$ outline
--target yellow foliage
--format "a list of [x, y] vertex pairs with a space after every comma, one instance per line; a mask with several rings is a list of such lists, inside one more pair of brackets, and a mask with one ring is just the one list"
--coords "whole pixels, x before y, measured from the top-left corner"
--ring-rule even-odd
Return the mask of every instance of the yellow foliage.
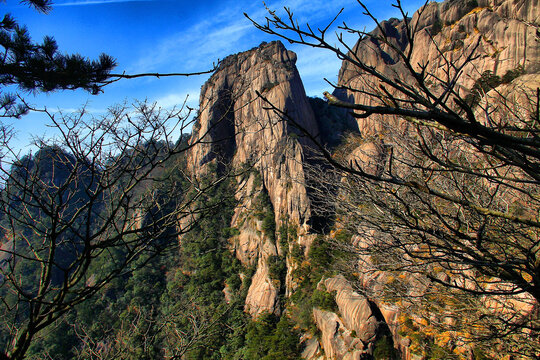
[[484, 9], [486, 9], [486, 7], [477, 7], [468, 12], [465, 16], [472, 14], [478, 13], [479, 12], [483, 10]]

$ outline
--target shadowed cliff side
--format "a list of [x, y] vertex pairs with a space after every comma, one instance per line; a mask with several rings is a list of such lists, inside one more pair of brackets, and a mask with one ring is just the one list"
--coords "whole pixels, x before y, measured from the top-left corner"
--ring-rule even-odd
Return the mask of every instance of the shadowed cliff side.
[[282, 111], [298, 119], [302, 126], [314, 134], [318, 132], [317, 125], [295, 65], [296, 55], [288, 50], [279, 42], [273, 42], [245, 52], [227, 57], [201, 90], [199, 121], [193, 136], [204, 136], [205, 143], [194, 147], [188, 157], [188, 168], [197, 179], [206, 175], [210, 164], [245, 171], [237, 177], [238, 189], [236, 196], [239, 204], [234, 211], [231, 227], [236, 228], [238, 233], [230, 240], [238, 259], [245, 265], [256, 266], [256, 271], [246, 299], [246, 308], [253, 316], [264, 312], [279, 313], [278, 294], [285, 289], [284, 279], [270, 279], [267, 258], [279, 256], [289, 244], [279, 245], [276, 241], [276, 230], [284, 221], [298, 227], [299, 241], [309, 242], [310, 202], [304, 184], [303, 160], [308, 142], [297, 134], [298, 132], [272, 112], [265, 109], [265, 104], [255, 92], [259, 92]]

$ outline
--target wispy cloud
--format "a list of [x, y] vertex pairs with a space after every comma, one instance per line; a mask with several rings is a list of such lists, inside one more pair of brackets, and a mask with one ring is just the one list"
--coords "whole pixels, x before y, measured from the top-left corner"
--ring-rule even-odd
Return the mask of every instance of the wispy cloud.
[[169, 67], [172, 64], [183, 71], [198, 71], [206, 69], [221, 57], [237, 51], [239, 44], [254, 27], [242, 16], [242, 12], [235, 8], [228, 8], [217, 13], [210, 18], [205, 18], [174, 34], [169, 35], [158, 41], [152, 53], [140, 58], [132, 67], [131, 71], [154, 71]]
[[[245, 3], [224, 2], [222, 8], [217, 8], [212, 16], [202, 18], [188, 27], [177, 33], [169, 35], [158, 41], [152, 53], [141, 58], [133, 64], [130, 70], [135, 72], [160, 70], [168, 67], [169, 63], [174, 63], [175, 68], [181, 67], [183, 71], [198, 71], [212, 65], [214, 61], [235, 52], [247, 50], [252, 46], [256, 46], [263, 36], [243, 14], [245, 12], [256, 21], [263, 22], [268, 13], [260, 1], [246, 7]], [[337, 13], [342, 6], [353, 4], [355, 0], [338, 0], [334, 1], [322, 0], [304, 0], [286, 1], [281, 0], [266, 3], [270, 9], [276, 9], [281, 14], [285, 5], [292, 8], [300, 21], [312, 21], [316, 22], [326, 18], [333, 12]]]
[[155, 100], [158, 106], [166, 109], [170, 109], [174, 107], [178, 109], [184, 105], [190, 108], [194, 108], [198, 107], [199, 95], [200, 91], [197, 89], [190, 89], [190, 90], [179, 92], [173, 92], [162, 96]]
[[118, 3], [136, 2], [147, 1], [153, 1], [151, 0], [81, 0], [69, 1], [69, 0], [66, 2], [56, 2], [55, 1], [54, 6], [74, 6], [95, 5], [105, 4]]
[[357, 2], [354, 0], [335, 0], [331, 1], [325, 0], [313, 0], [309, 1], [303, 0], [294, 0], [290, 1], [274, 1], [270, 7], [273, 10], [278, 10], [279, 14], [284, 7], [289, 8], [294, 14], [297, 21], [301, 24], [308, 22], [311, 23], [317, 22], [321, 20], [330, 20], [343, 8], [357, 6]]
[[[185, 72], [207, 70], [216, 61], [228, 55], [256, 46], [264, 39], [277, 39], [265, 35], [254, 27], [252, 23], [242, 15], [245, 11], [253, 20], [263, 23], [265, 17], [270, 15], [259, 0], [247, 6], [245, 2], [224, 1], [220, 7], [213, 8], [214, 13], [210, 16], [201, 17], [182, 30], [157, 40], [152, 51], [137, 59], [128, 67], [127, 72], [157, 72], [180, 71]], [[300, 46], [285, 45], [298, 53], [298, 67], [309, 94], [328, 87], [323, 78], [335, 79], [341, 63], [332, 53]], [[315, 30], [318, 26], [327, 26], [325, 22], [337, 14], [342, 7], [358, 9], [355, 0], [288, 0], [266, 1], [269, 9], [276, 10], [279, 15], [283, 15], [285, 6], [290, 7], [301, 25], [310, 22]], [[186, 95], [182, 93], [169, 95], [160, 99], [159, 103], [166, 108], [169, 104], [176, 105], [185, 101], [179, 95]], [[190, 97], [190, 102], [199, 101], [197, 97]], [[336, 29], [338, 24], [334, 24], [332, 31]]]
[[53, 108], [52, 112], [56, 114], [70, 115], [71, 114], [80, 114], [83, 110], [85, 114], [92, 115], [102, 115], [107, 113], [107, 109], [105, 108], [99, 108], [84, 106], [85, 107], [77, 108], [57, 108], [55, 111]]

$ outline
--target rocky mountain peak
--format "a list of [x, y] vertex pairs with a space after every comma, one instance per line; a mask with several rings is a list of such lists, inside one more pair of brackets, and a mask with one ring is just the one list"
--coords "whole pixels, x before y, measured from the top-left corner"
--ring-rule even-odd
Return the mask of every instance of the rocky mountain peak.
[[[279, 113], [286, 114], [292, 117], [306, 129], [314, 134], [318, 132], [316, 119], [310, 106], [301, 80], [295, 65], [296, 54], [286, 49], [281, 42], [262, 43], [259, 47], [225, 58], [201, 90], [199, 118], [191, 141], [202, 137], [203, 142], [194, 146], [188, 157], [189, 170], [195, 177], [203, 176], [211, 169], [230, 166], [234, 169], [250, 169], [249, 174], [239, 178], [235, 195], [238, 201], [230, 227], [238, 229], [238, 234], [231, 239], [231, 244], [239, 260], [246, 265], [257, 266], [246, 300], [246, 310], [254, 316], [266, 312], [279, 313], [278, 294], [286, 279], [270, 279], [268, 260], [284, 252], [276, 240], [276, 229], [284, 223], [299, 228], [299, 241], [309, 242], [310, 201], [304, 183], [304, 154], [309, 143]], [[268, 110], [268, 103], [273, 104], [278, 111]]]
[[[303, 127], [313, 133], [317, 133], [317, 124], [295, 65], [296, 54], [285, 49], [281, 42], [275, 41], [270, 43], [262, 43], [259, 47], [225, 58], [216, 71], [202, 88], [200, 98], [200, 114], [194, 133], [193, 139], [202, 136], [205, 143], [196, 145], [189, 155], [188, 163], [193, 174], [202, 174], [209, 163], [255, 166], [259, 170], [277, 215], [276, 219], [285, 216], [291, 216], [299, 224], [305, 223], [309, 217], [307, 198], [296, 191], [285, 191], [285, 185], [298, 176], [302, 177], [301, 161], [307, 142], [300, 136], [289, 137], [290, 134], [299, 132], [274, 112], [266, 109], [267, 105], [257, 92], [281, 111], [296, 119]], [[297, 159], [297, 166], [293, 160]]]
[[[464, 96], [471, 91], [477, 79], [487, 72], [501, 78], [514, 74], [537, 73], [540, 66], [540, 50], [536, 28], [540, 21], [540, 6], [537, 0], [449, 0], [442, 2], [430, 2], [416, 12], [410, 20], [411, 27], [416, 28], [410, 63], [420, 71], [420, 64], [427, 64], [426, 71], [438, 78], [445, 78], [445, 63], [461, 64], [472, 50], [476, 55], [463, 69], [456, 88]], [[356, 57], [367, 65], [372, 66], [388, 78], [402, 78], [408, 72], [398, 55], [390, 46], [377, 43], [368, 37], [360, 40], [353, 49]], [[377, 89], [378, 85], [364, 76], [361, 71], [345, 60], [339, 74], [339, 85], [359, 90], [355, 91], [336, 90], [334, 94], [343, 100], [368, 105], [381, 105], [375, 103], [373, 97], [363, 96], [363, 90]], [[408, 40], [404, 20], [391, 19], [381, 23], [392, 45], [407, 53], [411, 45]], [[380, 132], [381, 119], [375, 116], [365, 119], [358, 119], [358, 128], [363, 135], [370, 136]], [[380, 36], [381, 30], [377, 27], [372, 33]]]

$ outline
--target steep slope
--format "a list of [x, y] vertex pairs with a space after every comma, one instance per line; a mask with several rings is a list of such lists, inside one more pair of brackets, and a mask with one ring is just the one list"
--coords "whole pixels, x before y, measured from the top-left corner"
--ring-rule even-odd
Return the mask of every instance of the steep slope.
[[[517, 0], [471, 1], [449, 0], [440, 3], [432, 1], [414, 14], [411, 20], [412, 27], [417, 26], [410, 63], [416, 71], [420, 71], [420, 65], [426, 65], [426, 73], [432, 74], [433, 78], [443, 79], [466, 60], [454, 89], [464, 98], [484, 105], [489, 103], [489, 108], [475, 108], [481, 121], [497, 121], [501, 118], [509, 119], [518, 114], [522, 115], [521, 119], [527, 119], [535, 112], [536, 101], [531, 101], [540, 85], [540, 52], [538, 27], [540, 23], [540, 6], [537, 0]], [[348, 153], [367, 171], [379, 171], [370, 161], [375, 158], [384, 159], [386, 150], [395, 144], [388, 133], [398, 128], [400, 134], [407, 134], [410, 124], [393, 115], [372, 115], [366, 118], [350, 118], [356, 120], [360, 134], [359, 146]], [[338, 89], [333, 93], [340, 99], [359, 104], [377, 106], [387, 106], [376, 95], [381, 90], [380, 82], [344, 60], [339, 76], [339, 84], [345, 89]], [[403, 61], [391, 47], [370, 39], [365, 39], [358, 42], [354, 48], [355, 56], [362, 62], [375, 68], [390, 79], [400, 79], [404, 83], [415, 84]], [[416, 355], [412, 353], [411, 335], [407, 338], [402, 335], [413, 331], [404, 324], [405, 318], [392, 303], [377, 301], [379, 309], [393, 334], [394, 342], [399, 345], [403, 358], [413, 358], [423, 351], [416, 350]], [[394, 47], [406, 53], [411, 49], [404, 21], [391, 19], [380, 24]], [[380, 273], [372, 276], [360, 276], [361, 283], [376, 287], [377, 283], [391, 281], [389, 276]], [[516, 309], [530, 314], [534, 313], [534, 301], [521, 301], [514, 298]], [[467, 352], [465, 345], [458, 346], [454, 344], [453, 350]], [[430, 332], [420, 326], [415, 335]], [[411, 160], [396, 157], [395, 164]], [[431, 89], [437, 94], [438, 89], [435, 80]], [[375, 29], [372, 34], [381, 36], [381, 29]], [[394, 172], [399, 173], [399, 165], [394, 165]], [[420, 290], [416, 288], [415, 295], [422, 294]], [[360, 235], [356, 242], [363, 243]], [[466, 59], [472, 53], [474, 57]], [[482, 86], [489, 82], [489, 86]], [[370, 93], [374, 96], [365, 96]]]
[[237, 257], [245, 265], [257, 267], [246, 300], [246, 308], [253, 316], [264, 312], [279, 313], [278, 295], [285, 279], [270, 279], [268, 259], [283, 254], [284, 250], [276, 241], [276, 229], [284, 223], [295, 224], [299, 229], [299, 242], [310, 242], [309, 225], [311, 214], [307, 192], [304, 186], [303, 159], [308, 143], [296, 134], [293, 128], [276, 113], [265, 109], [268, 105], [256, 95], [256, 90], [280, 110], [300, 120], [302, 126], [314, 134], [318, 131], [314, 116], [295, 65], [297, 55], [286, 50], [280, 42], [272, 42], [246, 52], [227, 57], [216, 72], [202, 88], [200, 101], [201, 107], [197, 131], [192, 138], [204, 136], [204, 144], [198, 144], [189, 155], [188, 162], [191, 172], [197, 177], [203, 176], [211, 166], [215, 169], [226, 166], [236, 170], [247, 169], [243, 175], [238, 177], [238, 187], [235, 194], [238, 201], [231, 224], [239, 233], [230, 240]]
[[[359, 359], [371, 356], [384, 347], [393, 356], [392, 347], [399, 348], [402, 359], [411, 359], [410, 340], [399, 335], [403, 329], [401, 315], [392, 304], [379, 304], [354, 289], [346, 277], [326, 271], [330, 249], [320, 245], [311, 225], [314, 212], [306, 182], [306, 157], [311, 145], [288, 123], [279, 116], [279, 112], [287, 113], [314, 135], [320, 130], [311, 106], [324, 110], [325, 105], [307, 99], [295, 65], [296, 55], [288, 50], [279, 42], [273, 42], [245, 52], [227, 57], [202, 89], [198, 122], [191, 139], [193, 146], [188, 156], [188, 169], [195, 179], [201, 180], [215, 173], [232, 175], [236, 202], [230, 224], [229, 247], [239, 261], [253, 271], [243, 309], [254, 319], [264, 318], [263, 314], [274, 314], [293, 319], [304, 333], [302, 341], [305, 346], [303, 357], [309, 359]], [[460, 63], [478, 43], [477, 56], [463, 70], [457, 90], [464, 95], [470, 94], [478, 79], [487, 72], [509, 81], [501, 90], [508, 94], [518, 84], [532, 84], [538, 82], [539, 55], [534, 24], [538, 24], [538, 0], [455, 1], [427, 4], [421, 15], [415, 13], [411, 22], [418, 29], [411, 58], [411, 64], [427, 64], [427, 70], [437, 77], [444, 77], [443, 56], [451, 63]], [[372, 158], [384, 158], [384, 124], [390, 122], [398, 127], [402, 122], [396, 117], [384, 118], [372, 116], [366, 119], [354, 119], [363, 138], [377, 140], [364, 142], [360, 148], [352, 149], [349, 153], [365, 164], [367, 170], [379, 171]], [[402, 77], [406, 71], [391, 47], [363, 39], [354, 48], [357, 57], [390, 78]], [[336, 90], [335, 95], [344, 100], [362, 104], [379, 105], [361, 92], [377, 89], [378, 84], [370, 81], [360, 71], [345, 61], [339, 73], [339, 84], [361, 91]], [[405, 52], [410, 46], [403, 21], [392, 19], [381, 24], [394, 46]], [[385, 276], [380, 275], [362, 281], [372, 284]], [[268, 109], [268, 102], [278, 108], [277, 112]], [[341, 230], [336, 230], [329, 235], [336, 238]], [[226, 297], [229, 284], [224, 284]]]
[[[236, 184], [234, 192], [237, 203], [231, 221], [232, 235], [229, 239], [230, 248], [243, 265], [252, 269], [253, 273], [245, 301], [245, 309], [255, 320], [266, 314], [287, 314], [283, 316], [306, 324], [299, 326], [306, 331], [311, 325], [324, 329], [320, 341], [310, 333], [303, 336], [307, 346], [305, 357], [323, 352], [330, 356], [352, 356], [356, 358], [373, 351], [373, 342], [378, 336], [380, 319], [371, 310], [371, 304], [364, 296], [355, 292], [343, 277], [321, 279], [328, 269], [329, 249], [314, 243], [316, 236], [311, 227], [312, 217], [311, 200], [306, 186], [305, 159], [310, 150], [310, 143], [296, 130], [279, 116], [279, 112], [287, 113], [313, 134], [319, 133], [317, 123], [295, 66], [296, 54], [286, 50], [280, 42], [272, 42], [246, 52], [227, 57], [216, 72], [202, 88], [199, 119], [191, 141], [195, 142], [202, 137], [205, 141], [194, 145], [188, 157], [188, 167], [195, 178], [200, 179], [210, 176], [214, 172], [222, 174], [230, 171]], [[266, 100], [279, 110], [269, 110]], [[333, 299], [331, 292], [337, 293], [337, 300]], [[312, 246], [319, 252], [313, 256]], [[267, 100], [258, 97], [257, 91]], [[334, 326], [339, 323], [339, 330]]]

